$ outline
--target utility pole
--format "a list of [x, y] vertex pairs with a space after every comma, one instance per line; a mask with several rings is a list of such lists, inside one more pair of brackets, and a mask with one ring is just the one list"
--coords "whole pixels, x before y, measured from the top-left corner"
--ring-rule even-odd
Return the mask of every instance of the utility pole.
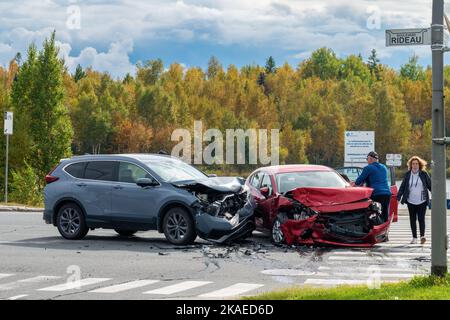
[[443, 72], [444, 52], [450, 51], [446, 46], [444, 39], [444, 0], [433, 0], [432, 9], [432, 21], [431, 28], [399, 29], [386, 30], [386, 46], [405, 46], [430, 45], [432, 52], [432, 159], [431, 163], [432, 171], [432, 224], [431, 229], [432, 235], [431, 274], [440, 276], [444, 276], [447, 272], [447, 249], [448, 245], [447, 224], [446, 173], [446, 146], [450, 144], [450, 137], [446, 137], [444, 111], [444, 76]]
[[445, 136], [444, 103], [443, 87], [444, 83], [443, 65], [444, 61], [444, 24], [444, 0], [433, 0], [432, 11], [431, 39], [432, 59], [432, 135], [433, 139], [432, 148], [432, 224], [431, 228], [432, 240], [432, 252], [431, 256], [432, 260], [431, 271], [433, 275], [443, 276], [447, 271], [447, 248], [448, 244], [446, 215], [447, 211], [446, 190], [446, 145], [449, 141]]

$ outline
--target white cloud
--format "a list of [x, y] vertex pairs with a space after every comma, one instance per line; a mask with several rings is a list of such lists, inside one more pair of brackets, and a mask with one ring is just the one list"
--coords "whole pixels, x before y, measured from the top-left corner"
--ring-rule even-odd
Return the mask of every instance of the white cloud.
[[84, 48], [77, 57], [70, 56], [71, 48], [70, 44], [64, 43], [58, 43], [61, 57], [65, 60], [67, 66], [71, 72], [75, 71], [77, 65], [79, 64], [84, 68], [91, 67], [95, 70], [103, 72], [109, 72], [113, 78], [122, 77], [127, 73], [134, 74], [136, 70], [135, 66], [130, 62], [129, 55], [133, 50], [133, 42], [130, 38], [125, 40], [120, 40], [111, 44], [109, 50], [106, 52], [97, 52], [96, 48], [90, 47]]
[[[76, 63], [92, 66], [118, 76], [133, 69], [129, 57], [134, 45], [152, 44], [162, 40], [178, 43], [206, 43], [211, 46], [272, 47], [285, 52], [286, 58], [305, 58], [309, 52], [323, 46], [331, 47], [340, 55], [361, 53], [367, 56], [372, 48], [376, 48], [382, 59], [407, 54], [414, 50], [429, 56], [429, 50], [403, 48], [399, 49], [384, 48], [384, 29], [429, 26], [431, 19], [431, 0], [394, 1], [384, 0], [339, 1], [333, 0], [135, 0], [73, 0], [23, 0], [19, 2], [0, 1], [2, 16], [0, 31], [0, 64], [6, 65], [17, 51], [25, 52], [30, 42], [34, 41], [38, 44], [55, 29], [70, 68]], [[66, 24], [68, 17], [67, 8], [71, 5], [79, 5], [81, 13], [81, 30], [68, 30]], [[366, 27], [370, 14], [367, 9], [374, 6], [379, 9], [381, 29], [371, 30]], [[78, 52], [77, 56], [70, 56], [70, 52]]]

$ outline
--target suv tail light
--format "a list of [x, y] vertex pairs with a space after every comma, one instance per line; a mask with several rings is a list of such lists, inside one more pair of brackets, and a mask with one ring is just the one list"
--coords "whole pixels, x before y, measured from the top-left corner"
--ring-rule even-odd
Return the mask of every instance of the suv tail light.
[[49, 184], [54, 182], [60, 179], [59, 178], [59, 177], [52, 176], [53, 171], [55, 170], [57, 166], [54, 166], [50, 172], [49, 172], [45, 178], [46, 183]]

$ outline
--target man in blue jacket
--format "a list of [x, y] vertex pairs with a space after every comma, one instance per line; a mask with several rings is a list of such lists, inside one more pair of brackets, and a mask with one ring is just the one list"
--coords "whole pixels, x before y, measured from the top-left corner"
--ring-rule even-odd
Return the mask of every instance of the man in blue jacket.
[[355, 180], [355, 185], [362, 186], [365, 182], [368, 188], [369, 187], [373, 189], [371, 197], [372, 200], [380, 203], [382, 207], [382, 216], [385, 222], [389, 217], [389, 206], [391, 198], [391, 193], [389, 185], [387, 176], [388, 176], [387, 168], [382, 164], [378, 162], [379, 158], [378, 154], [373, 151], [368, 154], [367, 159], [368, 164], [363, 170], [360, 176]]

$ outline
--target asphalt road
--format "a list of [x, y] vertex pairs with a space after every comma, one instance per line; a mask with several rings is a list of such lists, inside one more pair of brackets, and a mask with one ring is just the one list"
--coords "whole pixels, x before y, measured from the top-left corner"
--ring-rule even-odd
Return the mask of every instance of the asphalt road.
[[[256, 233], [249, 239], [230, 247], [213, 245], [200, 239], [193, 246], [179, 247], [171, 245], [158, 232], [142, 232], [131, 238], [120, 238], [114, 231], [104, 230], [91, 231], [85, 239], [80, 241], [69, 241], [62, 238], [55, 227], [43, 223], [42, 214], [22, 212], [0, 212], [0, 299], [216, 299], [235, 298], [298, 285], [329, 286], [348, 283], [353, 284], [366, 284], [375, 287], [382, 281], [396, 281], [408, 279], [417, 274], [428, 274], [430, 269], [430, 220], [428, 212], [427, 229], [428, 242], [424, 245], [409, 245], [410, 235], [408, 217], [401, 216], [400, 221], [391, 227], [390, 242], [378, 245], [371, 249], [349, 249], [300, 247], [282, 248], [273, 246], [264, 234]], [[74, 282], [78, 274], [81, 282]]]

